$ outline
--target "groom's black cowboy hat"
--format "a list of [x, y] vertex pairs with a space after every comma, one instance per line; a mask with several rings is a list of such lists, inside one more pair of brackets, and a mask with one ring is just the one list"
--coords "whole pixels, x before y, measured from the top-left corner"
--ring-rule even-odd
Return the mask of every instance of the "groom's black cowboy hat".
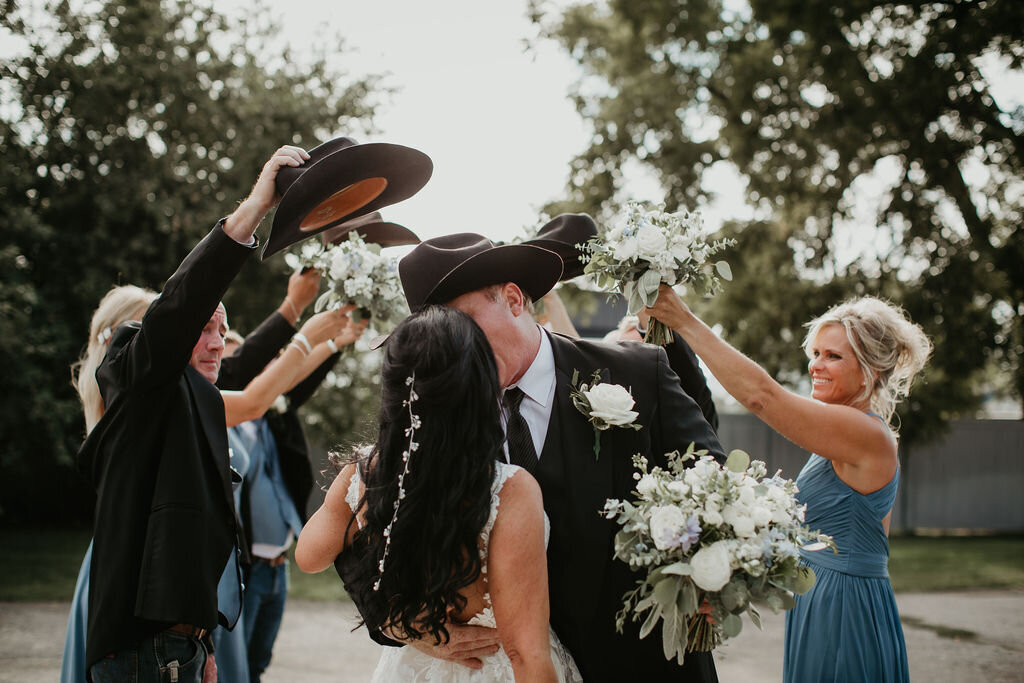
[[575, 214], [568, 213], [557, 216], [539, 229], [535, 239], [526, 240], [523, 244], [538, 246], [555, 252], [561, 257], [564, 263], [563, 273], [560, 280], [564, 281], [583, 275], [585, 264], [579, 259], [583, 252], [577, 247], [598, 235], [598, 228], [593, 219], [585, 213]]
[[459, 233], [422, 241], [398, 263], [399, 274], [410, 310], [414, 312], [428, 304], [443, 304], [463, 294], [495, 284], [514, 281], [532, 300], [539, 300], [558, 282], [563, 266], [561, 257], [549, 250], [531, 244], [512, 244], [496, 245], [484, 236], [473, 233]]
[[272, 227], [262, 254], [262, 260], [300, 241], [357, 217], [406, 199], [421, 189], [430, 178], [433, 168], [430, 158], [418, 150], [389, 143], [373, 143], [359, 144], [351, 138], [340, 137], [324, 143], [309, 151], [310, 159], [298, 167], [283, 166], [277, 171], [276, 188], [282, 198], [274, 217]]
[[403, 226], [392, 222], [384, 221], [380, 212], [373, 212], [347, 221], [320, 233], [323, 244], [337, 244], [347, 239], [350, 232], [358, 232], [365, 242], [377, 244], [383, 247], [417, 244], [421, 241], [415, 233]]

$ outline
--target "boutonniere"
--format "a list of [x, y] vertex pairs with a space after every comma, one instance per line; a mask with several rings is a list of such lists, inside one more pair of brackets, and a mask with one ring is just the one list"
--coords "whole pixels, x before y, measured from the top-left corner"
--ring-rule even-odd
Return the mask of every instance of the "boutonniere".
[[635, 402], [628, 389], [616, 384], [601, 383], [601, 371], [596, 369], [589, 384], [579, 384], [579, 370], [573, 370], [571, 397], [575, 408], [585, 416], [594, 428], [594, 446], [595, 460], [599, 459], [600, 441], [600, 432], [613, 427], [621, 427], [637, 430], [641, 429], [641, 425], [635, 423], [638, 413], [632, 410]]

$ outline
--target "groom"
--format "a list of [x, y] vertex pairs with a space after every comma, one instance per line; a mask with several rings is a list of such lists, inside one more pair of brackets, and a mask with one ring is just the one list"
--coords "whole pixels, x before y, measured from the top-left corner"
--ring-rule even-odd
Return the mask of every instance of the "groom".
[[[485, 332], [496, 358], [500, 381], [509, 395], [523, 392], [517, 411], [529, 428], [525, 457], [510, 453], [513, 463], [521, 457], [542, 487], [545, 509], [551, 523], [548, 568], [552, 626], [572, 654], [586, 682], [630, 680], [718, 681], [710, 652], [688, 654], [682, 667], [666, 660], [662, 651], [660, 627], [643, 640], [638, 637], [639, 624], [628, 622], [624, 634], [617, 634], [614, 621], [625, 593], [634, 588], [638, 575], [612, 556], [616, 523], [601, 516], [606, 498], [630, 499], [634, 485], [632, 455], [640, 453], [653, 465], [665, 465], [664, 453], [685, 450], [692, 442], [721, 458], [723, 449], [695, 401], [683, 392], [661, 346], [588, 342], [547, 332], [532, 319], [530, 302], [539, 300], [560, 278], [563, 260], [551, 251], [530, 244], [495, 245], [481, 235], [463, 232], [422, 242], [398, 264], [407, 301], [413, 311], [430, 304], [448, 304], [470, 315]], [[639, 430], [614, 428], [601, 432], [599, 453], [595, 455], [593, 427], [571, 402], [571, 380], [575, 372], [586, 383], [599, 370], [603, 382], [627, 386], [635, 400]], [[467, 626], [465, 634], [455, 627], [449, 645], [433, 648], [433, 655], [449, 659], [470, 659], [482, 653], [473, 642], [480, 633]], [[522, 424], [517, 415], [509, 412], [509, 448], [513, 447], [512, 424]]]

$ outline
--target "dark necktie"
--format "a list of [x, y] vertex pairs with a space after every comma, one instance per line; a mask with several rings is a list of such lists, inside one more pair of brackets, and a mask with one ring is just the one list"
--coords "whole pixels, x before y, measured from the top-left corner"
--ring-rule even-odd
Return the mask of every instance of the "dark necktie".
[[506, 389], [502, 399], [506, 413], [506, 439], [508, 444], [509, 458], [511, 463], [522, 467], [530, 472], [534, 470], [538, 462], [533, 440], [527, 423], [520, 413], [520, 405], [524, 397], [522, 390], [517, 387]]

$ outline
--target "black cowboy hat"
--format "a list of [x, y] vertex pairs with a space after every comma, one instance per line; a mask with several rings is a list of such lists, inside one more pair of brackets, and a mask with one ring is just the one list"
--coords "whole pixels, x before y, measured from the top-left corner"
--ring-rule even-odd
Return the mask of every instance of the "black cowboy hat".
[[299, 167], [283, 166], [278, 171], [275, 185], [282, 198], [274, 217], [272, 227], [262, 254], [262, 260], [295, 243], [352, 219], [406, 199], [421, 189], [430, 178], [433, 168], [430, 157], [410, 147], [386, 143], [359, 144], [350, 138], [340, 137], [324, 143], [309, 151], [310, 159]]
[[401, 225], [383, 220], [380, 212], [373, 212], [345, 222], [320, 233], [323, 244], [337, 244], [345, 240], [351, 231], [357, 231], [366, 243], [373, 243], [385, 247], [417, 244], [421, 241], [415, 233]]
[[524, 241], [523, 244], [538, 246], [556, 252], [564, 261], [564, 269], [560, 280], [564, 281], [583, 275], [585, 265], [580, 260], [581, 252], [576, 245], [585, 243], [598, 234], [597, 225], [588, 214], [570, 214], [558, 215], [539, 229], [536, 238]]
[[422, 241], [398, 263], [399, 274], [410, 310], [415, 311], [428, 304], [443, 304], [461, 295], [494, 284], [514, 282], [534, 301], [539, 300], [557, 283], [562, 271], [562, 260], [556, 253], [535, 245], [523, 244], [496, 245], [482, 235], [471, 233], [459, 233]]

